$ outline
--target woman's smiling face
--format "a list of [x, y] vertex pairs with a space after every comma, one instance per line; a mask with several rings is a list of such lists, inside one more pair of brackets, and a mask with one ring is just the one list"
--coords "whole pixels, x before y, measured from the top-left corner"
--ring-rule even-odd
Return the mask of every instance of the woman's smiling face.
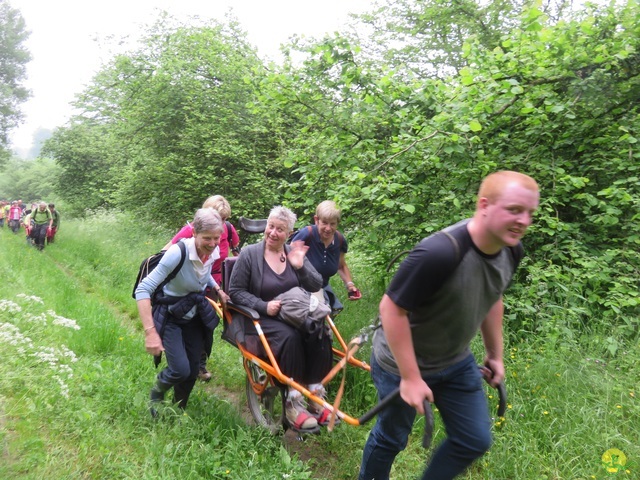
[[218, 245], [221, 237], [221, 232], [205, 231], [206, 232], [194, 233], [196, 250], [199, 256], [203, 257], [206, 256], [210, 256]]
[[315, 222], [321, 239], [325, 241], [330, 241], [334, 235], [337, 230], [338, 224], [338, 220], [333, 220], [323, 219], [316, 216], [315, 218]]
[[289, 232], [287, 224], [282, 220], [277, 219], [273, 218], [269, 218], [265, 230], [265, 242], [270, 246], [274, 248], [279, 248], [284, 245], [287, 239], [290, 232]]

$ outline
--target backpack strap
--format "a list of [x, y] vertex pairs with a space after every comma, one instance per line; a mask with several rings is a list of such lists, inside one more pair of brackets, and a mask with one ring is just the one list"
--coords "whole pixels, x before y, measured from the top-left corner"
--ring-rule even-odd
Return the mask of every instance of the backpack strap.
[[[512, 261], [513, 269], [514, 273], [518, 266], [524, 255], [524, 249], [522, 243], [518, 243], [516, 246], [512, 247], [511, 246], [507, 247]], [[457, 263], [461, 262], [460, 248], [459, 244], [456, 238], [447, 231], [441, 231], [441, 233], [445, 234], [451, 241], [453, 245], [456, 252]]]
[[311, 238], [312, 240], [313, 231], [313, 227], [312, 225], [308, 225], [306, 228], [308, 232], [308, 235], [306, 240], [305, 243], [308, 246], [310, 246]]
[[233, 240], [233, 234], [232, 236], [233, 228], [231, 222], [227, 221], [225, 221], [226, 228], [227, 232], [227, 239], [229, 246], [229, 251], [233, 251], [234, 248], [232, 244]]
[[153, 296], [155, 297], [156, 293], [162, 291], [165, 285], [167, 285], [170, 281], [174, 279], [182, 267], [185, 261], [186, 257], [186, 246], [184, 242], [178, 241], [177, 243], [180, 249], [181, 253], [181, 257], [179, 262], [173, 270], [165, 279], [156, 289]]
[[514, 247], [508, 247], [508, 248], [510, 252], [514, 267], [514, 273], [523, 257], [524, 257], [524, 249], [522, 243], [517, 243], [519, 244]]
[[456, 238], [448, 232], [443, 230], [441, 233], [448, 237], [452, 244], [453, 244], [456, 256], [456, 266], [461, 261], [460, 248], [459, 244]]
[[181, 256], [180, 260], [178, 264], [174, 269], [167, 277], [163, 283], [163, 286], [169, 282], [174, 279], [182, 267], [185, 261], [186, 257], [186, 245], [182, 242], [177, 242], [181, 252]]

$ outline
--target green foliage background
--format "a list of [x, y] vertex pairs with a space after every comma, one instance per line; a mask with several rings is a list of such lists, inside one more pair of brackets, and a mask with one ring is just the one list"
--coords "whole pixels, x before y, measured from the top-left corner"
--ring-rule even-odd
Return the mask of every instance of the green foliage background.
[[32, 58], [25, 44], [30, 33], [26, 28], [25, 22], [19, 10], [13, 7], [8, 0], [0, 0], [0, 167], [10, 158], [9, 149], [9, 134], [20, 122], [23, 116], [19, 106], [29, 98], [30, 92], [23, 84], [27, 76], [26, 66]]
[[317, 202], [334, 199], [343, 209], [342, 227], [353, 244], [381, 271], [396, 253], [411, 247], [426, 235], [472, 214], [478, 182], [489, 172], [511, 168], [534, 176], [541, 186], [542, 202], [533, 227], [525, 240], [527, 257], [506, 307], [514, 341], [538, 336], [560, 342], [590, 340], [595, 351], [615, 357], [623, 346], [639, 339], [640, 155], [638, 150], [640, 87], [640, 4], [633, 0], [587, 5], [573, 11], [567, 2], [458, 2], [401, 0], [377, 2], [372, 11], [353, 20], [355, 29], [316, 39], [294, 39], [284, 48], [281, 64], [262, 62], [236, 20], [184, 25], [164, 15], [148, 28], [138, 47], [111, 60], [76, 99], [80, 114], [47, 141], [42, 152], [56, 162], [56, 193], [65, 203], [65, 215], [80, 215], [99, 209], [118, 210], [172, 230], [183, 224], [210, 194], [222, 194], [230, 200], [235, 216], [264, 217], [273, 205], [284, 203], [298, 212], [300, 226], [309, 220]]

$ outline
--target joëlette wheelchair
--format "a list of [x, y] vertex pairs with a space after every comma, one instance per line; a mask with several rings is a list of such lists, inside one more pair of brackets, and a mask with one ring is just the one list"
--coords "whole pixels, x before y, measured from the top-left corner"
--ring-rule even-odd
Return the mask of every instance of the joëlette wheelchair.
[[[289, 429], [300, 432], [287, 422], [285, 414], [286, 386], [298, 391], [310, 401], [316, 402], [333, 413], [336, 419], [352, 425], [360, 425], [379, 412], [380, 406], [373, 412], [363, 418], [355, 418], [340, 410], [310, 391], [303, 385], [282, 373], [268, 342], [260, 326], [260, 316], [255, 310], [229, 302], [224, 306], [212, 301], [214, 308], [224, 323], [222, 338], [237, 348], [243, 356], [243, 364], [246, 374], [246, 392], [249, 409], [257, 424], [265, 427], [273, 433]], [[360, 344], [347, 345], [330, 316], [326, 316], [326, 322], [333, 334], [333, 344], [334, 366], [321, 382], [325, 386], [348, 365], [368, 371], [369, 365], [353, 356]], [[224, 260], [222, 268], [223, 281], [222, 288], [227, 293], [232, 270], [237, 257], [230, 257]], [[257, 335], [245, 335], [241, 331], [244, 326], [244, 318], [253, 323]], [[258, 350], [257, 340], [262, 347], [263, 354], [253, 353]], [[310, 432], [306, 429], [304, 433], [316, 433], [319, 429]]]
[[[255, 310], [229, 302], [225, 305], [211, 300], [212, 305], [223, 322], [223, 331], [222, 338], [238, 349], [242, 355], [246, 377], [245, 386], [249, 410], [257, 424], [264, 427], [274, 434], [290, 430], [302, 433], [287, 421], [285, 413], [286, 389], [290, 387], [298, 391], [309, 401], [315, 402], [332, 412], [332, 418], [328, 428], [330, 432], [338, 419], [347, 424], [355, 426], [364, 425], [399, 396], [399, 388], [361, 416], [356, 418], [339, 409], [345, 381], [344, 370], [349, 366], [370, 372], [370, 366], [365, 362], [356, 358], [355, 354], [359, 348], [368, 338], [368, 334], [359, 335], [348, 343], [342, 337], [330, 315], [325, 319], [333, 334], [333, 346], [334, 366], [321, 382], [326, 387], [339, 373], [343, 372], [341, 384], [335, 397], [333, 406], [326, 400], [317, 396], [303, 385], [282, 373], [268, 342], [260, 326], [260, 316]], [[238, 332], [238, 326], [233, 323], [241, 321], [245, 318], [252, 322], [265, 355], [256, 355], [256, 345], [249, 345], [244, 341], [239, 341], [234, 332]], [[426, 399], [424, 407], [426, 420], [422, 445], [426, 448], [430, 447], [434, 422], [432, 410]], [[240, 217], [240, 229], [249, 234], [263, 233], [267, 220], [252, 220]], [[222, 288], [228, 294], [232, 269], [237, 257], [228, 257], [222, 264]], [[503, 383], [498, 387], [499, 395], [498, 417], [504, 416], [506, 408], [506, 391]], [[314, 432], [304, 431], [304, 433], [313, 433], [319, 431], [319, 427]], [[255, 335], [243, 337], [254, 339]]]

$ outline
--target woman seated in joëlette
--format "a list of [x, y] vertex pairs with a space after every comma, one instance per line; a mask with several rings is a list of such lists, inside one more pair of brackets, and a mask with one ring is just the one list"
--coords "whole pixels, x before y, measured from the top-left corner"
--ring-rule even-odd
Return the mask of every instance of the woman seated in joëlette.
[[[229, 293], [233, 303], [255, 309], [259, 314], [261, 328], [267, 339], [282, 372], [303, 385], [320, 397], [324, 396], [324, 388], [320, 382], [332, 367], [331, 337], [327, 335], [317, 336], [308, 336], [277, 318], [282, 304], [275, 297], [295, 287], [301, 287], [310, 292], [318, 292], [322, 287], [322, 278], [306, 257], [308, 248], [303, 241], [295, 241], [287, 246], [286, 242], [293, 230], [297, 216], [286, 207], [278, 206], [272, 209], [268, 218], [263, 241], [244, 247], [236, 262], [231, 275]], [[328, 423], [330, 411], [312, 402], [306, 407], [301, 393], [292, 388], [288, 388], [286, 402], [286, 419], [293, 428], [301, 431], [317, 429], [319, 423], [323, 425]], [[258, 350], [257, 354], [264, 354], [260, 342], [249, 342], [250, 337], [257, 335], [251, 322], [238, 318], [245, 322], [244, 333], [248, 342]]]

